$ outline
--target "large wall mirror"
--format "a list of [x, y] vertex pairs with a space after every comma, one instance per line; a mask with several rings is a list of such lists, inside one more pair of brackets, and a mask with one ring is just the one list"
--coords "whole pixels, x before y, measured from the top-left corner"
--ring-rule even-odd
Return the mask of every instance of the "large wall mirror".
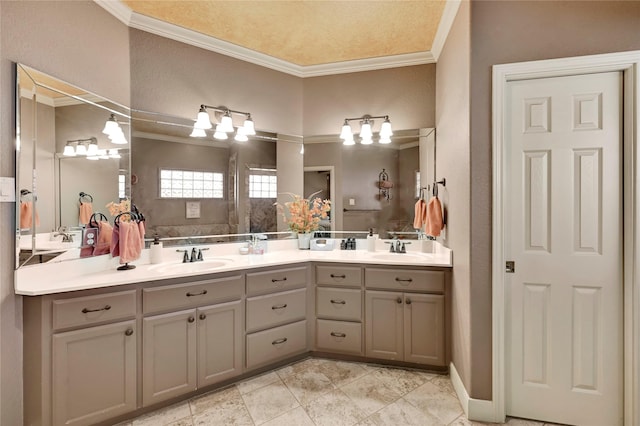
[[[336, 134], [301, 138], [261, 131], [244, 142], [214, 139], [212, 131], [202, 138], [191, 137], [194, 117], [178, 117], [156, 112], [133, 110], [22, 65], [17, 65], [17, 188], [19, 201], [17, 209], [19, 265], [79, 258], [82, 231], [80, 205], [91, 201], [94, 212], [102, 213], [113, 222], [105, 205], [128, 198], [146, 216], [147, 240], [156, 235], [166, 241], [165, 245], [196, 244], [246, 240], [249, 233], [263, 233], [272, 238], [287, 236], [273, 204], [295, 183], [305, 197], [313, 193], [333, 201], [331, 218], [322, 224], [322, 230], [335, 232], [338, 238], [345, 232], [366, 232], [370, 227], [383, 238], [402, 233], [412, 234], [413, 207], [419, 195], [425, 196], [435, 178], [435, 129], [395, 129], [391, 145], [343, 146]], [[124, 133], [119, 145], [103, 133], [106, 121], [115, 120]], [[81, 151], [97, 143], [100, 159], [92, 159]], [[73, 241], [68, 241], [64, 235], [73, 235]]]
[[[90, 211], [108, 214], [106, 205], [129, 197], [130, 112], [126, 107], [21, 64], [16, 64], [16, 191], [17, 207], [16, 216], [17, 266], [42, 262], [65, 255], [70, 258], [78, 258], [82, 235], [81, 229], [86, 222], [83, 214]], [[109, 136], [103, 132], [107, 121], [115, 122], [121, 132]]]

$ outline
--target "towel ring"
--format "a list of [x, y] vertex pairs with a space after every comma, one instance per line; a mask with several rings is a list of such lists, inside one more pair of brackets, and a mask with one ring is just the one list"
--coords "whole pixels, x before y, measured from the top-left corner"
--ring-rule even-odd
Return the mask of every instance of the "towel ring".
[[137, 214], [134, 212], [128, 211], [130, 212], [124, 212], [117, 215], [114, 220], [114, 225], [117, 227], [119, 227], [120, 221], [120, 217], [123, 215], [129, 215], [132, 221], [139, 221], [139, 219], [138, 214]]
[[104, 222], [108, 222], [108, 218], [102, 213], [98, 212], [92, 214], [89, 220], [88, 225], [91, 227], [96, 228], [99, 226], [98, 221]]
[[93, 197], [89, 194], [84, 192], [80, 192], [79, 195], [79, 202], [82, 203], [83, 201], [83, 199], [88, 199], [92, 204], [93, 200]]

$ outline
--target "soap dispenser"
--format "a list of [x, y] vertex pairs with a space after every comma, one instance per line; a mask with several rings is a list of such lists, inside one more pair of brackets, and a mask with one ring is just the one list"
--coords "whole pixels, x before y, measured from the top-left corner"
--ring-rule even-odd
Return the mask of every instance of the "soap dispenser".
[[156, 234], [152, 243], [150, 246], [150, 264], [157, 264], [162, 263], [162, 255], [163, 245], [159, 238]]
[[369, 227], [369, 234], [367, 237], [367, 250], [370, 252], [375, 252], [376, 248], [376, 237], [373, 233], [373, 229]]

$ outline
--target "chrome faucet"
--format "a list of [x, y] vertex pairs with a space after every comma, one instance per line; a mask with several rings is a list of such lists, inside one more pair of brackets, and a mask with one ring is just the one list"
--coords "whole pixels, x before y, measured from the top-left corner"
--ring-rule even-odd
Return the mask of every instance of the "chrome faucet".
[[62, 235], [63, 237], [62, 242], [73, 242], [73, 234], [59, 231], [60, 232], [55, 233], [54, 236], [55, 237]]

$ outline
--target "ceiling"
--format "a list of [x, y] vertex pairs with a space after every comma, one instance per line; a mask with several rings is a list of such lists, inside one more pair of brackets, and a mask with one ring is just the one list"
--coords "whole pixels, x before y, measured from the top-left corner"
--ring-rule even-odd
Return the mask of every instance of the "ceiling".
[[316, 0], [273, 1], [238, 0], [232, 1], [209, 0], [93, 0], [130, 27], [137, 28], [301, 77], [334, 74], [437, 62], [436, 61], [461, 0], [330, 1]]

